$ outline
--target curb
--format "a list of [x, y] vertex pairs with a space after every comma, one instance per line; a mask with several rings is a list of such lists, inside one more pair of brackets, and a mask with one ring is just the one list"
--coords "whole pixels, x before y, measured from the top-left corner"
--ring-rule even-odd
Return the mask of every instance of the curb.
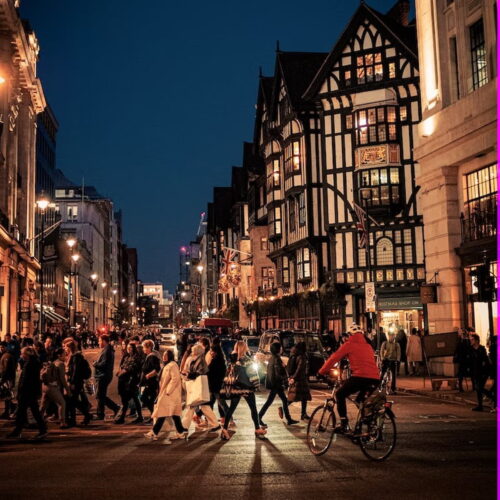
[[433, 392], [429, 391], [424, 391], [416, 389], [409, 389], [400, 387], [396, 390], [406, 393], [427, 397], [434, 399], [442, 400], [451, 401], [465, 405], [475, 406], [477, 403], [476, 401], [463, 398], [454, 394], [439, 393], [438, 391]]

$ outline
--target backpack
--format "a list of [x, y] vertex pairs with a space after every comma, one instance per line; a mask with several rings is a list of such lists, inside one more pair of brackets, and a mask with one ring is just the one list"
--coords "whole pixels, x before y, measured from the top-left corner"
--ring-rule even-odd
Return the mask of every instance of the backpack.
[[40, 372], [40, 378], [43, 384], [48, 385], [57, 382], [58, 380], [57, 368], [53, 362], [48, 362], [50, 363], [45, 363]]

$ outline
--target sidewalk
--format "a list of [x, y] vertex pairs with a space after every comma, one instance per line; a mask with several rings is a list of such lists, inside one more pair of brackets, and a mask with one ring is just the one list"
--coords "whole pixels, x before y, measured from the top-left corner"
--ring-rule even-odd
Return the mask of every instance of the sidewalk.
[[[425, 386], [423, 376], [399, 376], [397, 379], [397, 390], [401, 392], [421, 395], [437, 399], [441, 399], [460, 403], [475, 406], [477, 405], [477, 399], [475, 391], [472, 391], [472, 382], [467, 378], [467, 385], [464, 380], [464, 387], [465, 391], [461, 393], [457, 390], [449, 388], [446, 382], [443, 382], [440, 389], [435, 391], [432, 390], [431, 380], [427, 377], [425, 379]], [[487, 408], [490, 405], [490, 401], [485, 399], [484, 403]], [[436, 377], [441, 379], [446, 377]], [[487, 387], [491, 382], [489, 381]]]

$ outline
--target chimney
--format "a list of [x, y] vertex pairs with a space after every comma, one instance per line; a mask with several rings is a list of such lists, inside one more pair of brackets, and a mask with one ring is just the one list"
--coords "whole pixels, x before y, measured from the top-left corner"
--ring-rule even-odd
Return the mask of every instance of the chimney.
[[394, 6], [388, 11], [387, 15], [403, 26], [408, 26], [409, 22], [410, 2], [409, 0], [397, 0]]

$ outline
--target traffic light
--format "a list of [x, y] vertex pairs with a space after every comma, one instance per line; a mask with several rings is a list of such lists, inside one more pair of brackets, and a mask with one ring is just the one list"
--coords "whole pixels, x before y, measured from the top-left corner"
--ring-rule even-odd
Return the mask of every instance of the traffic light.
[[495, 300], [496, 290], [495, 278], [491, 274], [489, 270], [489, 266], [485, 265], [482, 265], [470, 271], [471, 277], [475, 279], [472, 284], [478, 289], [477, 298], [477, 302], [492, 302]]

